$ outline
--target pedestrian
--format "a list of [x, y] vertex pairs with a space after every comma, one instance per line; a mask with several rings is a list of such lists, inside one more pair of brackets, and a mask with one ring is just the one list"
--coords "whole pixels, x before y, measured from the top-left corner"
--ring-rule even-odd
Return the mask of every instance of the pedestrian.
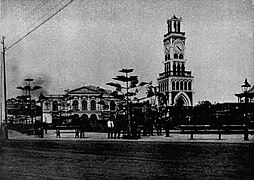
[[121, 130], [121, 123], [119, 117], [117, 118], [116, 119], [114, 123], [115, 129], [114, 127], [115, 132], [113, 133], [115, 133], [114, 138], [118, 138], [119, 139], [120, 138]]
[[75, 138], [79, 138], [79, 129], [75, 129]]
[[161, 117], [157, 116], [156, 121], [156, 123], [157, 135], [160, 136], [162, 135], [162, 122]]
[[112, 117], [108, 120], [107, 124], [108, 128], [108, 138], [113, 138], [114, 126], [113, 120]]
[[84, 138], [85, 130], [84, 125], [82, 123], [80, 126], [80, 138]]
[[43, 126], [44, 125], [45, 134], [47, 134], [47, 125], [48, 127], [46, 116], [45, 119]]
[[56, 131], [56, 137], [59, 137], [60, 139], [60, 130], [58, 128]]

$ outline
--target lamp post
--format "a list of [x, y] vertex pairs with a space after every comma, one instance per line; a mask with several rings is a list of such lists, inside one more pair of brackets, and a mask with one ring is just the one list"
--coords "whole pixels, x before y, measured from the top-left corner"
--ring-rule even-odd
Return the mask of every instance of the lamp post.
[[[248, 95], [247, 93], [251, 85], [248, 83], [247, 78], [246, 78], [243, 85], [241, 86], [244, 94], [245, 100], [246, 105], [248, 102]], [[246, 114], [244, 113], [243, 117], [244, 129], [244, 140], [247, 141], [248, 141], [248, 128], [247, 123], [248, 125], [248, 119]]]
[[31, 121], [33, 125], [33, 119], [32, 106], [31, 91], [37, 90], [43, 88], [39, 86], [37, 86], [31, 87], [31, 81], [33, 81], [33, 79], [29, 78], [28, 78], [24, 80], [28, 82], [28, 84], [27, 85], [23, 87], [21, 86], [17, 87], [17, 89], [23, 90], [24, 94], [25, 92], [25, 97], [28, 97], [29, 99], [29, 111], [30, 111], [29, 113], [31, 117]]
[[246, 78], [243, 85], [241, 86], [242, 88], [242, 90], [244, 94], [245, 99], [245, 103], [248, 103], [248, 97], [247, 93], [251, 85], [248, 83], [247, 78]]
[[45, 137], [44, 136], [43, 129], [43, 102], [45, 99], [45, 97], [42, 92], [41, 92], [40, 96], [38, 98], [41, 105], [41, 129], [40, 134], [41, 132], [41, 138]]

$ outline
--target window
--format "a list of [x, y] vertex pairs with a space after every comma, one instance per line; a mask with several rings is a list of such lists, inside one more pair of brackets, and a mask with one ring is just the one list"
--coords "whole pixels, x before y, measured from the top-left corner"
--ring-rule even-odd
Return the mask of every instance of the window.
[[177, 80], [176, 85], [176, 90], [179, 90], [179, 82]]
[[184, 76], [185, 72], [184, 74], [185, 71], [185, 67], [183, 63], [182, 65], [182, 72]]
[[115, 107], [116, 105], [114, 101], [111, 101], [110, 104], [110, 110], [115, 110]]
[[184, 84], [184, 90], [187, 90], [187, 81], [185, 81]]
[[59, 102], [55, 101], [53, 103], [53, 111], [58, 111], [58, 103]]
[[188, 83], [188, 90], [191, 90], [192, 89], [190, 80]]
[[174, 59], [178, 59], [178, 54], [174, 54]]
[[50, 106], [50, 102], [46, 101], [45, 104], [46, 107], [44, 108], [49, 109], [52, 108]]
[[183, 82], [181, 80], [180, 85], [180, 90], [183, 90]]
[[96, 110], [96, 102], [97, 101], [93, 100], [91, 102], [91, 110]]
[[73, 110], [78, 110], [78, 101], [76, 100], [74, 100], [72, 106], [73, 106]]
[[181, 71], [180, 63], [177, 65], [177, 70], [179, 76]]
[[172, 85], [172, 90], [175, 90], [175, 82], [173, 80]]
[[183, 54], [180, 54], [179, 57], [179, 59], [183, 59]]
[[173, 75], [176, 75], [176, 64], [174, 62], [173, 67]]
[[87, 110], [87, 102], [88, 101], [84, 100], [82, 102], [82, 110]]

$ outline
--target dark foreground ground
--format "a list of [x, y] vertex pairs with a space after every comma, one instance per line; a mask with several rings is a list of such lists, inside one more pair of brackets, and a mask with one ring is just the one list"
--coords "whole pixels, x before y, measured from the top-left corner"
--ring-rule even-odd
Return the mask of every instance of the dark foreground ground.
[[199, 142], [195, 143], [183, 142], [146, 142], [130, 141], [126, 142], [118, 141], [67, 141], [63, 140], [59, 141], [11, 140], [4, 142], [0, 158], [0, 179], [7, 179], [177, 179], [213, 179], [221, 179], [225, 180], [230, 179], [254, 179], [254, 144], [215, 143], [207, 143]]

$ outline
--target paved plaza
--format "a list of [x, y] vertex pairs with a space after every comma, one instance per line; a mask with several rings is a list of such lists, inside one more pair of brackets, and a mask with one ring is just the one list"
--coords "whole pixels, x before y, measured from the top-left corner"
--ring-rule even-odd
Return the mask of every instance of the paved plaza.
[[55, 130], [49, 130], [48, 129], [47, 134], [44, 134], [44, 138], [35, 137], [34, 135], [28, 135], [20, 133], [16, 131], [9, 130], [9, 139], [22, 140], [63, 140], [84, 141], [148, 141], [169, 142], [204, 142], [225, 143], [254, 143], [254, 135], [249, 135], [249, 139], [248, 141], [244, 141], [244, 135], [242, 134], [225, 134], [221, 136], [222, 138], [223, 139], [219, 140], [219, 136], [216, 134], [194, 134], [194, 137], [191, 141], [190, 136], [190, 134], [181, 134], [176, 130], [171, 132], [169, 136], [170, 137], [166, 137], [164, 132], [161, 136], [157, 136], [155, 132], [153, 136], [141, 136], [141, 138], [136, 140], [125, 139], [119, 138], [121, 139], [108, 139], [107, 133], [91, 132], [85, 132], [85, 138], [75, 138], [75, 134], [74, 130], [63, 130], [60, 138], [56, 136]]

